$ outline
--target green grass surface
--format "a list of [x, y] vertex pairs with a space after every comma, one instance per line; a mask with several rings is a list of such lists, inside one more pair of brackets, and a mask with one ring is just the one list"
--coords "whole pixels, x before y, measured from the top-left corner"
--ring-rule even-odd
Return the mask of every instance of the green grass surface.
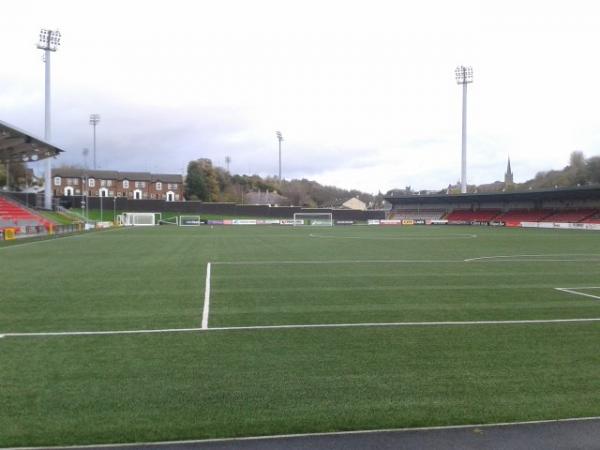
[[[562, 418], [600, 415], [600, 323], [577, 323], [447, 326], [232, 330], [141, 335], [5, 337], [0, 342], [0, 446], [36, 446], [165, 440]], [[377, 227], [291, 228], [269, 226], [123, 229], [0, 248], [0, 332], [78, 331], [200, 327], [207, 262], [212, 262], [210, 327], [303, 324], [600, 318], [600, 300], [558, 291], [554, 287], [588, 287], [580, 291], [599, 296], [600, 272], [600, 235], [594, 232], [460, 227], [381, 228]]]
[[73, 223], [75, 222], [64, 215], [55, 212], [38, 210], [37, 213], [56, 223], [60, 225], [68, 225]]

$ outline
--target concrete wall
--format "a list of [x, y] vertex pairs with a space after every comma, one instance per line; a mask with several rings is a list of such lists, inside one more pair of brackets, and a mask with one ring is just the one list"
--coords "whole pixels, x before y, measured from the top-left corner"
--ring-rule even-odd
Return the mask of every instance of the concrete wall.
[[[334, 220], [344, 220], [365, 221], [371, 219], [385, 219], [385, 211], [379, 210], [358, 211], [350, 210], [315, 209], [296, 207], [271, 207], [267, 205], [240, 205], [233, 203], [208, 203], [196, 201], [174, 202], [168, 202], [160, 200], [132, 200], [121, 197], [88, 197], [89, 209], [100, 209], [100, 202], [102, 202], [102, 207], [107, 210], [115, 209], [119, 212], [171, 212], [197, 214], [209, 214], [239, 217], [245, 216], [275, 218], [292, 218], [295, 212], [332, 212]], [[81, 196], [61, 197], [60, 204], [65, 207], [81, 207]]]

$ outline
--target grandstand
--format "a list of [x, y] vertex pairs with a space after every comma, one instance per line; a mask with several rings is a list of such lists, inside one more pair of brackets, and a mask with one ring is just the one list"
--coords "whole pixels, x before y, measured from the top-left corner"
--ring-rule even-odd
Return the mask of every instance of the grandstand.
[[[7, 123], [0, 121], [0, 164], [6, 164], [9, 168], [11, 162], [36, 162], [59, 155], [63, 151], [53, 145]], [[45, 218], [33, 210], [13, 199], [9, 199], [6, 195], [0, 197], [0, 232], [11, 227], [18, 234], [27, 234], [31, 231], [36, 233], [42, 230], [47, 231], [52, 227], [53, 222]]]
[[434, 220], [441, 219], [446, 213], [446, 211], [442, 209], [408, 209], [396, 211], [390, 214], [390, 219], [399, 220]]
[[457, 209], [451, 212], [446, 218], [450, 221], [478, 221], [485, 222], [494, 220], [494, 218], [501, 214], [501, 210], [494, 209], [490, 210], [475, 210], [477, 211]]
[[516, 192], [481, 193], [448, 195], [413, 195], [389, 196], [385, 198], [392, 206], [388, 217], [396, 219], [436, 219], [443, 218], [452, 223], [487, 222], [503, 222], [508, 223], [533, 222], [596, 223], [600, 223], [600, 186]]
[[17, 233], [26, 233], [28, 227], [42, 227], [46, 230], [48, 230], [54, 225], [53, 222], [45, 218], [34, 211], [18, 203], [3, 196], [0, 196], [0, 231], [1, 231], [7, 228], [14, 228]]

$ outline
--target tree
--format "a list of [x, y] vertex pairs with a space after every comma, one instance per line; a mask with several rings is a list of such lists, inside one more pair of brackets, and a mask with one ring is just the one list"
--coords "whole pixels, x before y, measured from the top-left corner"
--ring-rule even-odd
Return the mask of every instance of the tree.
[[185, 194], [186, 198], [211, 202], [212, 201], [217, 201], [219, 196], [219, 184], [212, 163], [210, 159], [201, 158], [197, 160], [192, 161], [188, 164], [186, 181], [185, 186]]

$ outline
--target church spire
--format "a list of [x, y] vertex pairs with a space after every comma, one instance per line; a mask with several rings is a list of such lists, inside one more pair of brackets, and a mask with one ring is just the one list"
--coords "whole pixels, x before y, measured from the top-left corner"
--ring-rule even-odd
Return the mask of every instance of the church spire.
[[507, 169], [505, 175], [505, 188], [507, 188], [513, 185], [514, 183], [514, 177], [512, 172], [510, 160], [510, 156], [509, 155], [507, 165]]

